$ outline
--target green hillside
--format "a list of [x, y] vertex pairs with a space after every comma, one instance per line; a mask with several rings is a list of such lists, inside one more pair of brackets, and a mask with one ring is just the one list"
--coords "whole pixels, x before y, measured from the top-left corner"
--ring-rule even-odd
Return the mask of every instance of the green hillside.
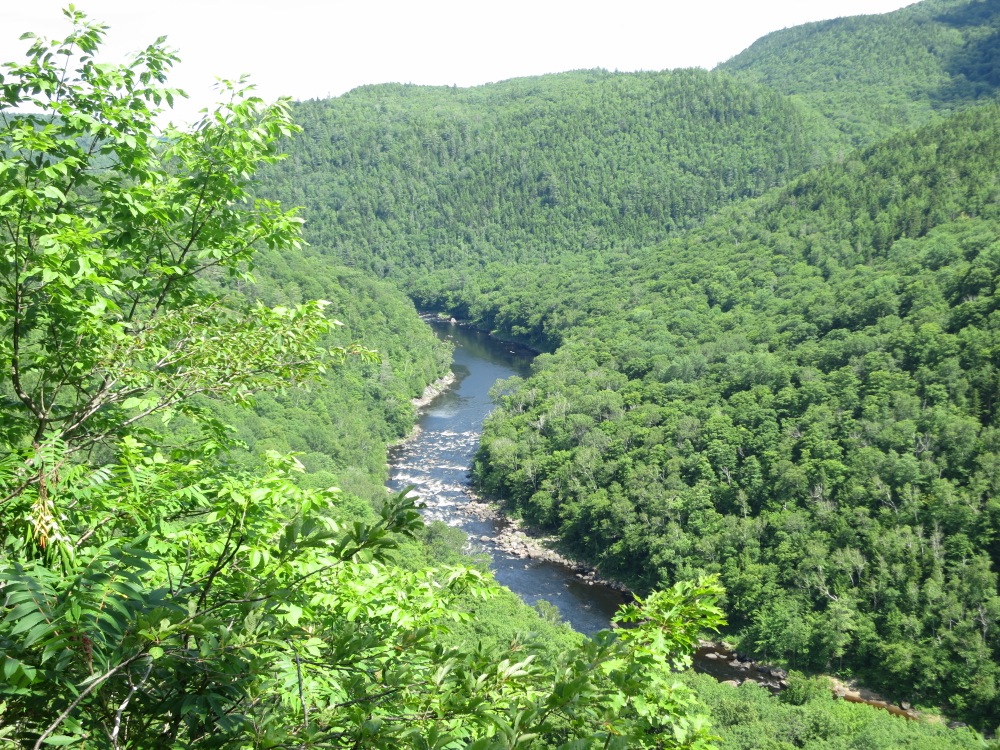
[[[397, 291], [354, 270], [320, 266], [303, 258], [296, 212], [250, 194], [256, 171], [280, 159], [278, 142], [296, 133], [287, 99], [268, 105], [235, 83], [224, 84], [226, 102], [187, 131], [158, 129], [156, 106], [175, 95], [163, 85], [175, 57], [160, 38], [124, 65], [94, 62], [106, 30], [69, 5], [67, 37], [51, 41], [28, 34], [25, 62], [3, 64], [0, 97], [0, 565], [0, 744], [5, 747], [156, 748], [516, 748], [593, 746], [706, 750], [714, 743], [691, 690], [674, 679], [703, 631], [721, 623], [716, 581], [684, 583], [622, 609], [616, 620], [634, 624], [586, 640], [502, 593], [481, 564], [457, 553], [462, 540], [442, 525], [427, 527], [407, 492], [364, 499], [329, 484], [351, 473], [380, 480], [386, 439], [405, 431], [413, 416], [406, 399], [443, 369], [442, 350]], [[257, 414], [240, 425], [256, 457], [232, 453], [223, 421], [256, 400]], [[384, 346], [385, 359], [343, 335]], [[302, 451], [311, 473], [287, 449]], [[251, 290], [254, 263], [263, 283]]]
[[875, 16], [859, 16], [812, 23], [768, 34], [717, 69], [758, 82], [809, 105], [824, 116], [856, 145], [870, 144], [899, 128], [921, 125], [995, 94], [1000, 82], [1000, 7], [990, 0], [925, 0], [892, 13]]
[[[332, 100], [268, 105], [231, 83], [231, 101], [189, 131], [159, 130], [155, 107], [175, 95], [163, 86], [175, 58], [160, 39], [123, 66], [96, 64], [105, 29], [69, 7], [70, 36], [51, 42], [28, 35], [25, 63], [0, 66], [0, 655], [0, 747], [169, 747], [776, 750], [934, 750], [997, 747], [981, 736], [833, 700], [826, 679], [802, 673], [834, 672], [994, 734], [1000, 722], [1000, 111], [996, 99], [1000, 10], [994, 0], [926, 0], [896, 13], [811, 24], [770, 35], [715, 71], [621, 73], [578, 71], [467, 88], [371, 85]], [[416, 315], [416, 306], [458, 314], [493, 332], [543, 347], [530, 376], [500, 382], [472, 473], [478, 488], [530, 524], [555, 533], [564, 552], [633, 587], [637, 597], [606, 631], [587, 639], [497, 587], [484, 561], [464, 555], [465, 535], [443, 524], [424, 525], [413, 498], [384, 492], [386, 446], [413, 426], [412, 396], [448, 369], [448, 352]], [[744, 653], [793, 669], [779, 698], [750, 683], [736, 689], [684, 671], [700, 638], [720, 631]]]
[[502, 408], [488, 427], [474, 473], [479, 486], [532, 523], [558, 532], [568, 550], [643, 591], [711, 572], [726, 585], [730, 633], [745, 650], [801, 668], [853, 673], [899, 698], [945, 707], [987, 729], [1000, 722], [1000, 658], [996, 486], [997, 447], [994, 249], [1000, 241], [999, 133], [994, 95], [999, 15], [994, 3], [929, 0], [893, 13], [810, 24], [768, 35], [718, 70], [631, 74], [580, 71], [466, 89], [407, 86], [368, 86], [333, 100], [297, 105], [305, 136], [288, 146], [289, 159], [261, 176], [263, 191], [304, 207], [312, 253], [400, 283], [422, 308], [449, 311], [502, 335], [545, 348], [531, 378], [497, 386]]
[[615, 248], [642, 246], [694, 223], [727, 202], [764, 193], [824, 159], [827, 148], [793, 104], [764, 88], [700, 70], [622, 74], [596, 70], [521, 79], [467, 89], [390, 85], [364, 87], [332, 100], [303, 102], [294, 109], [305, 135], [288, 143], [288, 158], [260, 178], [265, 191], [305, 210], [307, 240], [325, 257], [383, 275], [406, 279], [501, 261], [505, 263], [544, 263], [569, 253], [591, 258]]
[[[815, 24], [771, 35], [723, 67], [726, 73], [767, 86], [743, 88], [724, 75], [692, 70], [658, 74], [571, 73], [468, 89], [379, 86], [297, 108], [306, 132], [285, 163], [262, 179], [266, 191], [305, 205], [315, 253], [400, 281], [419, 304], [471, 318], [488, 329], [548, 347], [531, 378], [497, 386], [502, 408], [487, 429], [474, 471], [478, 485], [534, 524], [558, 532], [567, 550], [644, 592], [709, 573], [721, 576], [732, 637], [746, 650], [802, 669], [848, 672], [902, 700], [938, 706], [990, 729], [1000, 720], [997, 566], [1000, 562], [997, 419], [993, 249], [1000, 243], [998, 107], [975, 105], [992, 94], [993, 11], [987, 4], [930, 2], [892, 14]], [[834, 708], [815, 703], [811, 720], [830, 723]], [[720, 695], [712, 710], [723, 723], [733, 699]], [[832, 735], [802, 728], [795, 745]], [[833, 163], [794, 179], [832, 154]], [[851, 154], [849, 143], [875, 144]], [[888, 732], [885, 747], [904, 741]]]
[[384, 494], [386, 445], [404, 438], [410, 431], [416, 414], [410, 400], [420, 395], [426, 385], [449, 371], [451, 352], [418, 317], [411, 301], [389, 284], [354, 269], [333, 266], [295, 252], [263, 252], [258, 255], [255, 285], [243, 285], [238, 297], [243, 304], [258, 302], [269, 305], [297, 305], [312, 299], [328, 300], [330, 315], [342, 323], [322, 341], [326, 346], [344, 346], [356, 341], [378, 353], [379, 363], [369, 363], [358, 357], [348, 357], [343, 363], [324, 372], [320, 381], [309, 387], [257, 395], [251, 409], [214, 405], [217, 415], [235, 429], [234, 436], [246, 446], [230, 454], [230, 461], [244, 463], [268, 450], [296, 453], [316, 486], [336, 485], [374, 498]]
[[542, 279], [528, 272], [511, 274], [523, 308], [504, 313], [526, 321], [551, 314], [563, 331], [563, 347], [538, 359], [533, 377], [497, 387], [504, 407], [487, 426], [475, 471], [480, 487], [507, 500], [531, 522], [558, 531], [570, 551], [599, 563], [603, 572], [645, 589], [710, 571], [722, 576], [733, 635], [748, 650], [801, 667], [852, 670], [901, 698], [939, 702], [992, 727], [1000, 717], [1000, 641], [997, 585], [1000, 466], [997, 320], [1000, 234], [1000, 108], [989, 104], [930, 128], [903, 135], [808, 175], [782, 191], [722, 212], [703, 227], [594, 271], [567, 262]]

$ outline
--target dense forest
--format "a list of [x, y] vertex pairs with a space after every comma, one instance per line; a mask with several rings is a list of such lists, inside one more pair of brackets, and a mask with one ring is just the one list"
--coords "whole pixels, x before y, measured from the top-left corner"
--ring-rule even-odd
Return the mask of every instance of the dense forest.
[[[599, 563], [603, 571], [643, 589], [711, 570], [722, 575], [730, 624], [742, 647], [818, 670], [851, 667], [886, 689], [905, 684], [912, 699], [949, 703], [954, 710], [992, 718], [997, 709], [996, 571], [996, 373], [992, 260], [1000, 237], [997, 108], [991, 104], [928, 129], [897, 137], [844, 163], [813, 172], [781, 192], [728, 211], [682, 237], [619, 262], [588, 283], [587, 307], [557, 353], [538, 358], [533, 377], [497, 388], [505, 409], [487, 426], [476, 470], [481, 487], [510, 500], [535, 524], [558, 529], [569, 548]], [[522, 296], [573, 309], [577, 296], [559, 297], [559, 271]], [[948, 182], [953, 170], [968, 177]]]
[[[1000, 448], [998, 320], [1000, 217], [999, 11], [989, 0], [924, 0], [894, 13], [830, 21], [772, 33], [714, 71], [569, 72], [474, 87], [366, 86], [332, 100], [267, 105], [233, 83], [231, 101], [187, 131], [159, 130], [155, 111], [178, 94], [165, 83], [175, 57], [157, 41], [124, 66], [94, 63], [106, 30], [72, 9], [65, 40], [30, 39], [26, 62], [4, 66], [0, 103], [0, 546], [0, 747], [276, 747], [934, 749], [987, 747], [981, 736], [833, 700], [822, 673], [837, 673], [993, 734], [1000, 723]], [[386, 446], [411, 430], [414, 397], [448, 370], [449, 352], [417, 317], [415, 303], [542, 349], [529, 378], [501, 381], [472, 474], [478, 489], [530, 524], [558, 534], [561, 549], [636, 591], [612, 629], [586, 639], [498, 587], [455, 529], [422, 523], [412, 498], [385, 493]], [[742, 651], [793, 670], [780, 697], [683, 673], [696, 640], [720, 631]]]
[[822, 114], [856, 146], [868, 145], [900, 127], [914, 127], [937, 120], [978, 101], [992, 97], [1000, 84], [997, 55], [1000, 38], [1000, 9], [991, 1], [925, 0], [892, 13], [830, 20], [770, 33], [718, 68], [768, 86]]
[[544, 263], [566, 254], [594, 258], [615, 247], [647, 244], [691, 224], [731, 200], [758, 195], [824, 160], [826, 141], [812, 137], [808, 122], [796, 106], [765, 88], [699, 69], [624, 75], [595, 70], [515, 80], [469, 89], [389, 85], [362, 87], [334, 100], [302, 102], [293, 111], [305, 133], [287, 144], [288, 160], [261, 175], [262, 191], [303, 208], [309, 243], [326, 258], [403, 280], [437, 273], [448, 281], [461, 269], [478, 269], [489, 262]]
[[[674, 679], [703, 630], [719, 627], [719, 586], [711, 579], [668, 587], [621, 609], [616, 620], [632, 626], [585, 639], [532, 613], [456, 550], [462, 541], [443, 527], [425, 527], [411, 497], [372, 491], [384, 472], [384, 441], [405, 431], [413, 419], [407, 400], [443, 370], [442, 352], [399, 293], [349, 270], [317, 267], [299, 256], [301, 222], [294, 211], [249, 193], [256, 170], [279, 159], [278, 143], [295, 132], [286, 100], [268, 105], [234, 82], [227, 101], [189, 130], [158, 131], [157, 110], [177, 93], [164, 85], [175, 58], [158, 40], [125, 65], [95, 62], [106, 30], [70, 7], [68, 37], [53, 41], [29, 36], [27, 59], [4, 67], [0, 143], [0, 350], [5, 374], [0, 429], [0, 745], [17, 748], [348, 747], [494, 748], [579, 746], [709, 748], [714, 741], [691, 689]], [[242, 450], [227, 423], [237, 406], [256, 407], [255, 416], [238, 424]], [[350, 338], [361, 335], [384, 346], [384, 355]], [[370, 496], [328, 484], [341, 477]], [[265, 283], [251, 290], [253, 266]]]
[[451, 353], [416, 315], [412, 303], [386, 283], [352, 269], [324, 264], [295, 252], [264, 251], [256, 256], [255, 283], [237, 289], [230, 285], [225, 291], [245, 303], [258, 301], [268, 305], [299, 305], [314, 299], [326, 299], [339, 324], [324, 343], [328, 346], [357, 341], [378, 352], [380, 362], [372, 363], [353, 357], [324, 373], [320, 381], [306, 388], [258, 394], [251, 410], [211, 402], [220, 420], [235, 428], [235, 436], [244, 447], [230, 452], [229, 461], [244, 463], [268, 450], [295, 452], [317, 487], [335, 485], [374, 497], [383, 493], [387, 445], [408, 435], [416, 413], [410, 402], [426, 385], [447, 372]]

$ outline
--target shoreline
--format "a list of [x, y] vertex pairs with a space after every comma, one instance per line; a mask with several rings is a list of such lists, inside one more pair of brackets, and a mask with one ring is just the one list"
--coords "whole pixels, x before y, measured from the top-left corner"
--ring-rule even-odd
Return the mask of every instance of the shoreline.
[[[418, 414], [455, 383], [456, 377], [454, 372], [449, 372], [426, 386], [420, 396], [410, 399], [410, 403], [414, 406]], [[415, 419], [414, 424], [407, 435], [387, 445], [387, 454], [413, 440], [420, 434], [421, 430]]]
[[451, 316], [439, 317], [438, 313], [430, 312], [418, 312], [418, 316], [427, 323], [431, 325], [451, 325], [466, 328], [483, 334], [500, 343], [519, 347], [536, 356], [546, 352], [530, 344], [516, 339], [499, 336], [494, 332], [478, 326], [469, 320], [461, 320]]
[[492, 544], [499, 550], [517, 559], [538, 560], [562, 566], [572, 571], [581, 582], [590, 585], [601, 585], [631, 596], [631, 590], [622, 583], [602, 577], [597, 568], [566, 557], [551, 547], [558, 542], [558, 537], [551, 535], [545, 535], [537, 529], [525, 526], [521, 520], [507, 516], [496, 503], [478, 499], [467, 503], [461, 511], [480, 519], [488, 519], [497, 523], [500, 527], [495, 537], [483, 536], [470, 536], [470, 540], [474, 540], [484, 544]]
[[455, 373], [449, 370], [449, 372], [426, 386], [421, 396], [411, 399], [411, 404], [419, 411], [427, 407], [431, 402], [448, 389], [455, 383], [456, 377]]
[[[694, 666], [695, 671], [707, 674], [722, 683], [737, 687], [745, 682], [754, 682], [776, 695], [788, 687], [788, 670], [739, 653], [734, 646], [726, 642], [700, 639], [695, 654], [696, 659]], [[913, 709], [910, 703], [905, 701], [893, 702], [882, 695], [859, 684], [856, 679], [843, 680], [833, 675], [822, 673], [814, 674], [804, 673], [809, 677], [820, 677], [828, 680], [831, 693], [837, 698], [887, 711], [893, 715], [911, 720], [928, 720], [925, 715]]]

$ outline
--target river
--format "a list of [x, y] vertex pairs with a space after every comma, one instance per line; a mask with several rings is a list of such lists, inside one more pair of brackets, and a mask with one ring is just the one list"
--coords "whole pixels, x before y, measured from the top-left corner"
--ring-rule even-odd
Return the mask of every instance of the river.
[[468, 533], [474, 550], [488, 553], [495, 578], [530, 604], [543, 599], [557, 607], [562, 618], [578, 631], [591, 634], [608, 627], [612, 616], [624, 599], [621, 593], [608, 587], [583, 582], [572, 569], [553, 563], [515, 557], [500, 550], [490, 541], [496, 537], [501, 521], [481, 517], [469, 509], [469, 503], [477, 500], [469, 484], [469, 472], [484, 420], [493, 407], [489, 392], [496, 381], [516, 375], [527, 376], [534, 355], [530, 350], [496, 340], [483, 333], [460, 325], [434, 322], [432, 326], [439, 337], [455, 345], [452, 370], [456, 377], [454, 385], [435, 399], [420, 415], [417, 435], [391, 451], [389, 488], [397, 492], [412, 484], [426, 506], [425, 517], [459, 527]]

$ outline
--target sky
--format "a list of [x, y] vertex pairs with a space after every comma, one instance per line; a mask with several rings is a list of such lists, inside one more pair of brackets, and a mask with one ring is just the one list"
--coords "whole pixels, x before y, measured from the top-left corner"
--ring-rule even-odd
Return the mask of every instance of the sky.
[[[620, 0], [598, 4], [579, 0], [277, 0], [78, 0], [75, 6], [110, 27], [101, 59], [115, 63], [163, 35], [183, 60], [174, 69], [168, 84], [186, 90], [191, 99], [175, 108], [175, 121], [191, 121], [199, 109], [212, 104], [215, 79], [247, 75], [267, 101], [283, 96], [306, 99], [339, 95], [360, 85], [385, 82], [469, 86], [517, 77], [590, 68], [626, 71], [701, 67], [709, 69], [738, 53], [766, 33], [808, 22], [850, 15], [884, 13], [912, 4], [915, 0]], [[0, 0], [0, 61], [20, 60], [28, 43], [17, 39], [26, 30], [57, 39], [69, 28], [61, 12], [67, 0]]]

